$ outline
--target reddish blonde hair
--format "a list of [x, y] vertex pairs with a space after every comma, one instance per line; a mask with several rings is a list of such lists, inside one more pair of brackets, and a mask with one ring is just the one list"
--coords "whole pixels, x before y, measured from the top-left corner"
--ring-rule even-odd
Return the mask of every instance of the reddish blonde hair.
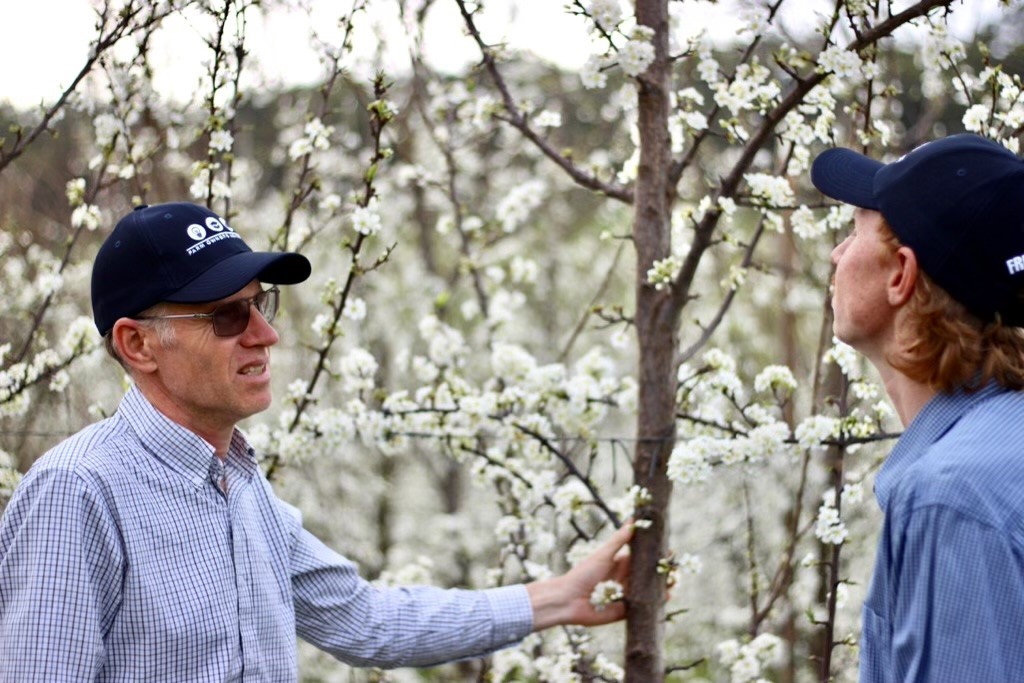
[[[905, 335], [897, 350], [886, 359], [897, 370], [914, 380], [946, 393], [962, 388], [969, 392], [977, 390], [992, 380], [1010, 390], [1024, 390], [1024, 328], [1005, 326], [999, 319], [986, 323], [971, 313], [920, 269], [918, 281], [907, 311]], [[895, 251], [901, 243], [883, 220], [882, 229], [883, 238]]]

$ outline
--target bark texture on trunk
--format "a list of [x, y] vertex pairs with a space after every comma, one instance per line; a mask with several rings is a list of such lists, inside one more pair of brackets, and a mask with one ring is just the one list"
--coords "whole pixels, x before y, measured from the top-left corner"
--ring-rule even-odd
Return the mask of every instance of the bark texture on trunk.
[[639, 410], [633, 481], [648, 490], [652, 502], [637, 513], [637, 517], [650, 521], [651, 527], [639, 530], [632, 542], [630, 590], [628, 605], [625, 680], [629, 683], [657, 683], [664, 680], [663, 638], [664, 620], [665, 576], [657, 572], [659, 561], [667, 556], [668, 506], [672, 489], [665, 470], [675, 436], [675, 372], [677, 348], [677, 322], [668, 291], [659, 291], [647, 283], [646, 275], [653, 263], [670, 255], [670, 218], [674, 188], [669, 186], [671, 150], [668, 122], [669, 111], [668, 0], [636, 0], [637, 22], [654, 30], [655, 60], [638, 81], [638, 118], [640, 154], [635, 196], [633, 234], [637, 256], [637, 275], [635, 320], [639, 350]]

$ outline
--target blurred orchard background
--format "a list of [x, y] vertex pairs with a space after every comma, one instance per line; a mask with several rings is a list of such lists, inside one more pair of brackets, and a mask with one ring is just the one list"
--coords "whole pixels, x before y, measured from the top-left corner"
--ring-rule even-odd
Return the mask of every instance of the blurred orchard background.
[[[52, 36], [6, 12], [5, 34], [33, 37], [4, 62], [0, 103], [0, 506], [33, 460], [65, 436], [115, 411], [128, 379], [101, 349], [88, 306], [91, 259], [117, 218], [139, 203], [190, 200], [212, 206], [256, 249], [299, 250], [315, 263], [312, 279], [285, 291], [274, 358], [275, 404], [243, 424], [280, 496], [303, 509], [307, 527], [353, 560], [372, 581], [482, 587], [537, 578], [566, 569], [617, 524], [636, 518], [628, 622], [595, 630], [554, 629], [483, 661], [390, 672], [351, 669], [301, 644], [301, 681], [318, 681], [716, 681], [855, 681], [860, 604], [869, 578], [879, 515], [871, 494], [873, 475], [900, 427], [863, 360], [831, 337], [829, 252], [847, 231], [851, 213], [826, 201], [808, 185], [808, 163], [824, 148], [842, 144], [891, 160], [932, 137], [968, 130], [991, 136], [1018, 152], [1024, 120], [1021, 2], [833, 0], [634, 0], [344, 0], [78, 0], [51, 6]], [[615, 600], [621, 587], [605, 585], [592, 600]]]

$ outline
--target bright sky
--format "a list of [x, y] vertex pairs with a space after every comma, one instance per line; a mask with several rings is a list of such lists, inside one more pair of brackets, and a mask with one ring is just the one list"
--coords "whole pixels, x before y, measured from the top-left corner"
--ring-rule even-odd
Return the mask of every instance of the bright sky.
[[[83, 66], [94, 30], [94, 4], [100, 0], [7, 0], [3, 12], [5, 34], [0, 43], [0, 98], [22, 108], [53, 101]], [[505, 40], [570, 69], [580, 66], [590, 52], [589, 40], [579, 18], [566, 14], [564, 0], [488, 0], [481, 26], [487, 41]], [[271, 81], [301, 84], [315, 83], [323, 70], [309, 41], [309, 25], [332, 28], [337, 22], [339, 8], [351, 4], [337, 0], [307, 0], [315, 7], [312, 19], [302, 13], [277, 11], [260, 24], [251, 23], [248, 28], [250, 46]], [[193, 92], [207, 51], [200, 41], [200, 31], [179, 18], [159, 34], [152, 53], [157, 79], [155, 87], [168, 94], [186, 95]], [[479, 60], [479, 52], [465, 33], [454, 1], [440, 0], [431, 9], [425, 49], [435, 67], [454, 70], [468, 62]], [[696, 2], [674, 3], [674, 9], [691, 10], [685, 26], [694, 33], [710, 24], [721, 35], [734, 35], [737, 12], [725, 2], [693, 12]], [[393, 64], [406, 62], [407, 49], [394, 2], [375, 2], [371, 6], [385, 9], [365, 19], [384, 27]], [[991, 16], [999, 0], [964, 0], [954, 6], [954, 32], [969, 35], [986, 16]], [[357, 52], [369, 56], [376, 47], [367, 31], [357, 32]], [[802, 0], [796, 18], [786, 22], [791, 27], [813, 11], [806, 0]]]
[[[0, 44], [0, 98], [21, 107], [32, 106], [43, 100], [52, 101], [73, 78], [84, 64], [90, 40], [94, 33], [95, 15], [92, 7], [99, 0], [12, 0], [3, 8], [5, 35]], [[569, 67], [579, 66], [588, 55], [588, 39], [579, 19], [566, 15], [563, 2], [555, 0], [533, 0], [521, 3], [489, 1], [484, 29], [488, 39], [503, 39], [528, 47], [541, 56]], [[249, 43], [270, 78], [291, 83], [312, 83], [322, 74], [322, 68], [309, 44], [310, 18], [303, 13], [278, 11], [261, 24], [248, 24]], [[158, 35], [152, 54], [157, 78], [156, 87], [163, 92], [189, 93], [193, 90], [206, 52], [196, 28], [179, 19]], [[425, 46], [436, 67], [453, 69], [480, 56], [473, 43], [463, 33], [455, 2], [436, 2], [430, 13], [431, 20]], [[394, 3], [376, 3], [389, 9], [391, 14], [379, 13], [364, 18], [390, 28], [387, 34], [396, 36], [389, 44], [394, 60], [404, 60], [407, 50]], [[315, 0], [312, 24], [329, 29], [337, 24], [339, 8], [350, 5], [333, 0]], [[368, 55], [375, 48], [366, 42], [356, 46]], [[23, 29], [46, 26], [45, 31]], [[368, 39], [368, 32], [354, 34]]]

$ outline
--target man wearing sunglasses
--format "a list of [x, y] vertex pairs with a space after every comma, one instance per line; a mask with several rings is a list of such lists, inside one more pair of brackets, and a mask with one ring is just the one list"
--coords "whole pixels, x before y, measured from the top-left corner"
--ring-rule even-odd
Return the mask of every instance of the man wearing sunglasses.
[[530, 632], [558, 624], [599, 625], [623, 618], [622, 603], [597, 611], [588, 600], [596, 584], [606, 579], [627, 580], [628, 563], [619, 551], [630, 539], [627, 525], [566, 575], [525, 585], [477, 591], [443, 590], [427, 587], [381, 589], [361, 579], [352, 563], [330, 550], [302, 528], [300, 512], [275, 497], [236, 422], [266, 409], [271, 401], [269, 349], [279, 340], [272, 323], [278, 308], [278, 285], [297, 284], [310, 276], [310, 263], [299, 253], [253, 253], [223, 219], [202, 206], [178, 203], [138, 208], [120, 221], [97, 253], [92, 278], [93, 317], [109, 351], [131, 375], [133, 383], [114, 416], [91, 426], [46, 453], [24, 477], [0, 521], [0, 681], [273, 681], [297, 681], [296, 634], [346, 662], [360, 666], [423, 666], [486, 654], [519, 641]]

